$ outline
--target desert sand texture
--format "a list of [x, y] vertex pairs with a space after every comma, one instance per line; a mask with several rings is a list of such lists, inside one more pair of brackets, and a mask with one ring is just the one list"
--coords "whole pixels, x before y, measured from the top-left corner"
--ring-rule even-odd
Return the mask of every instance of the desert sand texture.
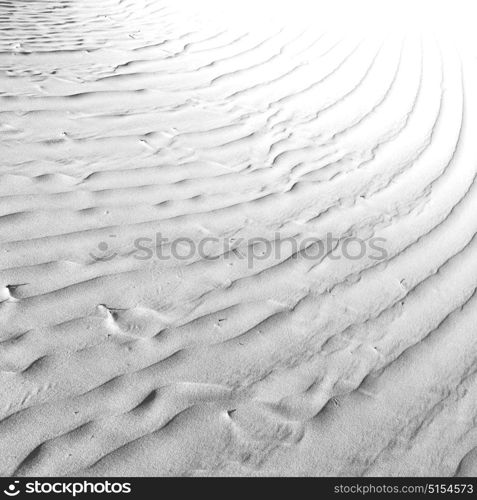
[[[4, 476], [407, 476], [477, 475], [477, 139], [477, 48], [466, 39], [464, 25], [428, 6], [414, 17], [417, 2], [370, 16], [371, 3], [354, 2], [355, 7], [321, 2], [122, 0], [3, 0], [0, 4], [0, 474]], [[319, 243], [329, 235], [334, 239], [324, 252]], [[380, 258], [370, 250], [380, 241]]]

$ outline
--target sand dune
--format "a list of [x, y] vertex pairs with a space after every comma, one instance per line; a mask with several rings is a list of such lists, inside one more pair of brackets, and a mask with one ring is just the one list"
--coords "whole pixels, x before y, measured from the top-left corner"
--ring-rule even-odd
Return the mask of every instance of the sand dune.
[[[477, 81], [475, 54], [463, 38], [433, 22], [369, 21], [364, 11], [343, 23], [343, 13], [289, 18], [286, 10], [260, 9], [255, 5], [159, 0], [4, 0], [0, 5], [0, 475], [300, 475], [475, 475], [477, 471], [477, 336], [477, 218]], [[351, 239], [367, 248], [359, 257], [348, 245]], [[328, 234], [333, 236], [332, 247], [317, 253]], [[380, 259], [371, 254], [372, 242], [381, 242]], [[314, 2], [314, 13], [325, 10], [325, 3]]]

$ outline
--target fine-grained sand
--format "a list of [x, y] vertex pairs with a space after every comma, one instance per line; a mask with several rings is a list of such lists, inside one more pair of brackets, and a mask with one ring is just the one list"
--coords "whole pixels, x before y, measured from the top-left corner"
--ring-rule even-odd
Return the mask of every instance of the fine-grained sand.
[[[318, 16], [329, 2], [314, 2], [313, 16], [294, 14], [255, 2], [191, 2], [167, 0], [2, 0], [0, 10], [0, 475], [477, 475], [477, 237], [477, 83], [475, 50], [438, 23], [411, 22], [409, 17], [373, 19], [359, 9]], [[339, 249], [350, 236], [368, 244], [375, 237], [384, 242], [386, 258], [308, 258], [306, 239], [332, 234]], [[178, 237], [195, 244], [210, 238], [207, 255], [157, 257], [158, 248], [170, 251]], [[130, 253], [132, 244], [159, 235], [168, 241], [140, 260]], [[270, 255], [250, 248], [257, 237]], [[304, 244], [298, 251], [287, 244], [292, 240]]]

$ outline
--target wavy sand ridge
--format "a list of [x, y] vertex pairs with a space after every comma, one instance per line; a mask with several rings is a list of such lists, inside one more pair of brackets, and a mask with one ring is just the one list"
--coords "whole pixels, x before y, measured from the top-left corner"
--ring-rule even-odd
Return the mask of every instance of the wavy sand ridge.
[[[189, 475], [193, 474], [424, 475], [476, 474], [477, 377], [476, 372], [477, 269], [476, 98], [475, 60], [446, 37], [414, 29], [352, 31], [315, 19], [309, 25], [221, 23], [193, 16], [178, 2], [131, 0], [35, 1], [4, 0], [0, 5], [3, 30], [0, 42], [0, 414], [0, 473], [6, 475]], [[348, 237], [385, 238], [386, 258], [332, 259], [330, 253], [314, 260], [286, 243], [332, 232], [339, 248]], [[164, 238], [216, 239], [208, 257], [137, 260], [130, 255], [132, 241], [160, 233]], [[250, 263], [245, 257], [248, 241], [265, 236], [275, 251]], [[221, 243], [233, 237], [238, 246], [224, 253]]]

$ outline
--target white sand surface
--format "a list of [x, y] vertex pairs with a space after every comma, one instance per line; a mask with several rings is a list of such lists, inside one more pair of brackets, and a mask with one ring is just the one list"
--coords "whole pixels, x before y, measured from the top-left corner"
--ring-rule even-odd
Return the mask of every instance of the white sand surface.
[[[477, 183], [477, 46], [468, 40], [469, 12], [458, 2], [369, 3], [134, 0], [3, 0], [0, 4], [0, 475], [255, 475], [477, 475]], [[310, 259], [311, 240], [332, 234], [338, 259], [330, 251]], [[365, 242], [367, 251], [355, 259], [344, 256], [346, 240]], [[206, 240], [206, 254], [178, 255], [177, 250]], [[386, 253], [375, 260], [368, 250], [378, 237]], [[151, 242], [138, 259], [137, 242]]]

